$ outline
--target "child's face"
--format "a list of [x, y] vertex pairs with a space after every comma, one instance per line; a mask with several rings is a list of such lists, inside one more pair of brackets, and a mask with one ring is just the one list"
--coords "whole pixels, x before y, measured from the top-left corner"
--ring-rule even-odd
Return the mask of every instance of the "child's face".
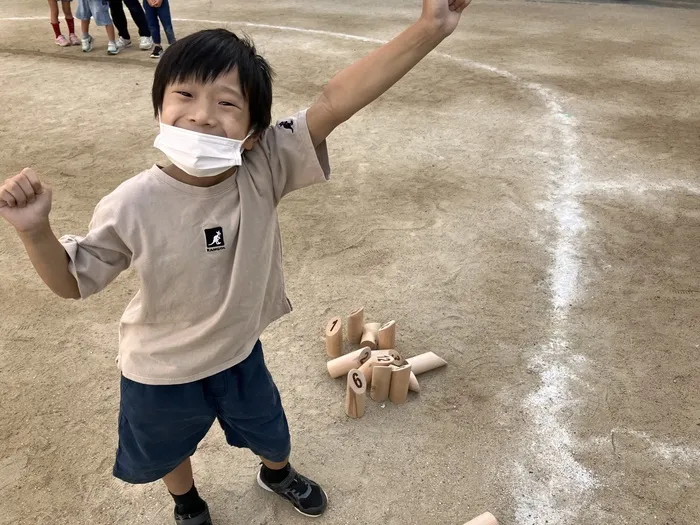
[[250, 116], [248, 103], [242, 94], [237, 69], [233, 70], [219, 77], [212, 82], [204, 84], [194, 81], [175, 83], [168, 85], [165, 91], [160, 118], [163, 123], [193, 131], [234, 139], [243, 140], [248, 133], [250, 126]]

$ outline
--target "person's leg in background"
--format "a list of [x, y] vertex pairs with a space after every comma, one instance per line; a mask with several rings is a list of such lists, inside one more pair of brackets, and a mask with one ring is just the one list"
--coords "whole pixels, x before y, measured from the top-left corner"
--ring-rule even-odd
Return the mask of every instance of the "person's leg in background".
[[60, 29], [59, 15], [58, 4], [58, 0], [48, 0], [50, 11], [50, 22], [54, 32], [56, 44], [62, 47], [70, 46], [70, 41], [63, 36]]
[[159, 58], [162, 52], [160, 29], [158, 19], [157, 8], [152, 6], [148, 0], [143, 0], [143, 7], [148, 24], [154, 44], [153, 50], [151, 54], [151, 58]]
[[114, 26], [119, 34], [119, 37], [116, 42], [117, 47], [121, 48], [131, 47], [131, 39], [128, 27], [128, 22], [123, 7], [122, 0], [109, 0], [109, 7]]
[[80, 45], [80, 40], [75, 33], [74, 17], [72, 13], [70, 0], [62, 0], [62, 10], [68, 27], [69, 33], [69, 43], [72, 45]]
[[92, 15], [89, 0], [77, 0], [77, 7], [75, 17], [80, 20], [81, 32], [81, 43], [83, 52], [88, 52], [92, 50], [93, 44], [93, 39], [89, 33], [89, 28]]
[[153, 46], [153, 41], [151, 37], [151, 33], [146, 16], [139, 0], [123, 0], [139, 30], [140, 40], [140, 44], [139, 46], [141, 50], [150, 50]]
[[115, 55], [119, 53], [120, 49], [116, 43], [116, 34], [114, 25], [110, 15], [108, 3], [104, 0], [88, 0], [97, 26], [101, 26], [105, 28], [108, 38], [107, 53], [110, 55]]
[[83, 52], [88, 52], [92, 50], [93, 43], [93, 39], [89, 33], [90, 19], [81, 19], [81, 30], [82, 36], [81, 40], [82, 48]]
[[[50, 8], [50, 22], [52, 26], [59, 23], [59, 17], [58, 4], [57, 0], [47, 0]], [[59, 30], [58, 34], [61, 34]]]
[[161, 5], [157, 9], [157, 13], [164, 31], [166, 35], [169, 45], [174, 44], [176, 40], [172, 23], [172, 19], [169, 4], [169, 0], [162, 0]]

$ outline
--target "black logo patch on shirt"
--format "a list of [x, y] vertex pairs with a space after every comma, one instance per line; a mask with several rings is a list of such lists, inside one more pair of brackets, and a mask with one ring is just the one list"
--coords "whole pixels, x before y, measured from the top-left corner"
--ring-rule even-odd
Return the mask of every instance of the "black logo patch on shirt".
[[294, 132], [294, 121], [292, 120], [289, 120], [285, 121], [281, 121], [278, 123], [278, 127], [288, 130], [290, 130], [293, 134]]
[[223, 236], [223, 228], [219, 227], [209, 228], [204, 230], [206, 243], [206, 248], [207, 252], [217, 251], [225, 249], [225, 244]]

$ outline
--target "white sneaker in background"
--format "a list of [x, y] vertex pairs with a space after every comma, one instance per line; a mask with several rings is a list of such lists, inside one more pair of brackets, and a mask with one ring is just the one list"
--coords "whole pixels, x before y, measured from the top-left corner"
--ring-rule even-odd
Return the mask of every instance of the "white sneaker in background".
[[84, 52], [89, 52], [92, 50], [93, 46], [93, 39], [89, 34], [88, 36], [81, 39], [81, 44], [83, 53]]
[[116, 44], [117, 48], [122, 49], [126, 48], [131, 47], [132, 43], [130, 39], [125, 39], [121, 36], [117, 39]]
[[147, 37], [142, 36], [140, 39], [139, 48], [142, 50], [150, 50], [153, 46], [153, 41], [152, 37]]

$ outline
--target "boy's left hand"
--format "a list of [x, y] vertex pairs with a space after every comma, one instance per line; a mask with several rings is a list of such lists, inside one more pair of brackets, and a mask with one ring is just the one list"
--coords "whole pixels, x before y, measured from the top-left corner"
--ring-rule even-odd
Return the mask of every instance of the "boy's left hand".
[[423, 8], [421, 16], [421, 20], [429, 24], [431, 28], [437, 31], [445, 37], [451, 34], [456, 29], [462, 13], [471, 2], [471, 0], [423, 0]]

